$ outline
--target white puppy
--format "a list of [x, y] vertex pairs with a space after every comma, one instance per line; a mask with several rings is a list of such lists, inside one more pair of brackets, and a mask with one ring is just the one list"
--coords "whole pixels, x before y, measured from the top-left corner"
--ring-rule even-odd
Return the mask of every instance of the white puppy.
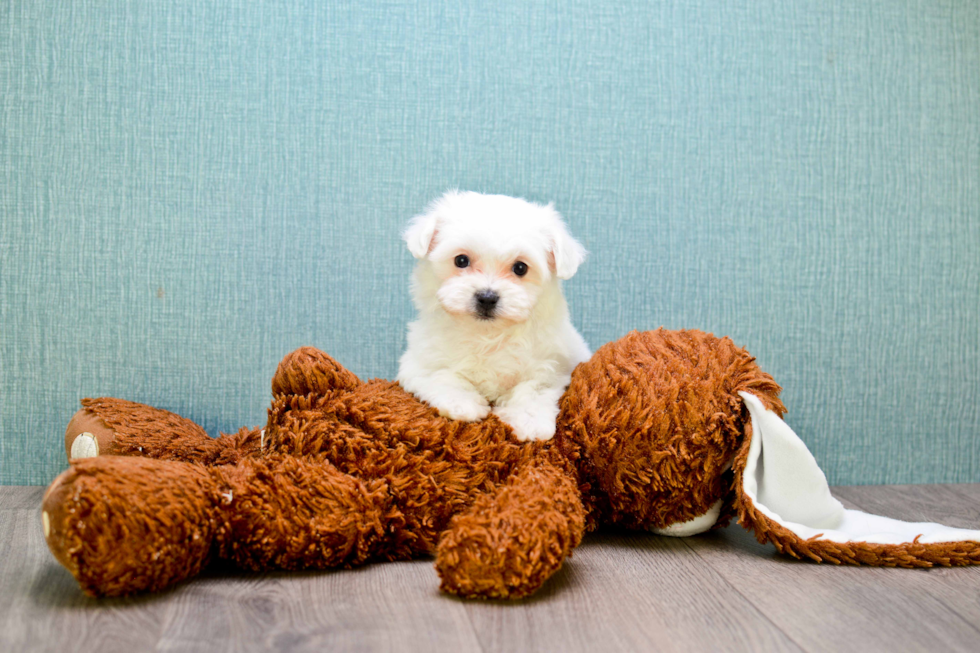
[[410, 287], [419, 318], [409, 325], [407, 349], [401, 359], [397, 380], [401, 386], [451, 418], [476, 422], [492, 412], [512, 427], [520, 440], [545, 440], [554, 436], [559, 399], [569, 383], [572, 369], [591, 355], [586, 343], [570, 322], [560, 280], [572, 277], [587, 254], [582, 245], [570, 236], [559, 214], [550, 205], [543, 206], [507, 196], [449, 191], [411, 221], [403, 236], [411, 253], [418, 259]]

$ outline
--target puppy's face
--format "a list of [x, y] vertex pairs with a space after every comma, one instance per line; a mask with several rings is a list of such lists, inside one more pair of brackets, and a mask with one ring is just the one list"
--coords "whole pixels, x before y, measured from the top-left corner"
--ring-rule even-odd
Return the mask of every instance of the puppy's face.
[[413, 289], [421, 308], [438, 306], [447, 313], [486, 322], [500, 321], [512, 323], [523, 322], [530, 317], [544, 289], [561, 278], [570, 278], [585, 257], [585, 249], [568, 234], [560, 217], [551, 206], [543, 206], [507, 196], [449, 192], [432, 204], [425, 213], [413, 219], [404, 235], [410, 250], [420, 261]]
[[544, 266], [544, 253], [530, 243], [513, 243], [514, 247], [497, 248], [486, 242], [480, 243], [461, 233], [438, 246], [431, 256], [432, 270], [440, 281], [436, 296], [443, 310], [455, 315], [469, 315], [484, 322], [499, 319], [520, 323], [528, 318], [550, 274]]

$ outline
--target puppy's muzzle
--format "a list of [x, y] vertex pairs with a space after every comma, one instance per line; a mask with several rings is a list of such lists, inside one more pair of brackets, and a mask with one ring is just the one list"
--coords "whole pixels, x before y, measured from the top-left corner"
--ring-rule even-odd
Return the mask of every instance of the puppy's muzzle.
[[488, 289], [478, 291], [474, 296], [476, 316], [480, 319], [489, 320], [494, 318], [494, 313], [500, 298], [496, 292]]

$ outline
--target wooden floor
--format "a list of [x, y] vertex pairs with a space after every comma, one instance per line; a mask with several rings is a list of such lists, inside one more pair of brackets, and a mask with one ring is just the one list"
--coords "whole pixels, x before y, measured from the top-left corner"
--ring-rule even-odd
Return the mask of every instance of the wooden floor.
[[[38, 514], [43, 488], [2, 487], [0, 495], [0, 651], [233, 651], [272, 650], [295, 651], [562, 651], [750, 650], [755, 651], [980, 651], [980, 567], [922, 570], [839, 567], [800, 562], [779, 556], [735, 525], [719, 532], [683, 540], [640, 534], [613, 533], [590, 536], [563, 568], [535, 597], [519, 602], [467, 602], [439, 594], [431, 560], [379, 565], [352, 571], [260, 575], [231, 574], [203, 576], [166, 593], [135, 598], [96, 601], [83, 596], [71, 576], [53, 560], [44, 543]], [[913, 521], [933, 520], [971, 529], [980, 526], [980, 489], [980, 485], [840, 487], [833, 492], [849, 506]]]

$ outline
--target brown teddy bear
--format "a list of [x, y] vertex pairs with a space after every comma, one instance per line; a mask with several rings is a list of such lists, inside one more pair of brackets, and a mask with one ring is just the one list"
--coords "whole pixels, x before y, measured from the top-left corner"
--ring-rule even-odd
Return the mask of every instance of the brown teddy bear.
[[730, 340], [695, 331], [633, 333], [603, 347], [576, 369], [562, 401], [554, 440], [521, 444], [495, 416], [474, 424], [446, 419], [390, 381], [362, 381], [327, 355], [313, 348], [298, 349], [282, 361], [272, 381], [273, 398], [266, 426], [212, 439], [195, 423], [166, 411], [117, 399], [85, 400], [65, 433], [72, 466], [53, 481], [43, 500], [42, 522], [50, 550], [91, 596], [107, 596], [162, 589], [196, 574], [212, 561], [224, 560], [248, 570], [329, 568], [434, 555], [443, 590], [466, 597], [519, 598], [536, 591], [560, 566], [587, 533], [606, 523], [670, 535], [690, 535], [726, 523], [736, 511], [742, 524], [790, 555], [826, 561], [901, 566], [961, 565], [980, 563], [980, 532], [905, 523], [843, 509], [828, 493], [826, 481], [802, 442], [784, 425], [778, 384]]

